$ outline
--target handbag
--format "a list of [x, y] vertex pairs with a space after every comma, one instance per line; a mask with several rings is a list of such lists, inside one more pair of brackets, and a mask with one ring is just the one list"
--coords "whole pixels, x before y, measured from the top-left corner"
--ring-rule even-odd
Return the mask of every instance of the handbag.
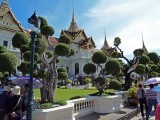
[[142, 89], [142, 97], [144, 104], [146, 102], [146, 98], [144, 94], [144, 89]]

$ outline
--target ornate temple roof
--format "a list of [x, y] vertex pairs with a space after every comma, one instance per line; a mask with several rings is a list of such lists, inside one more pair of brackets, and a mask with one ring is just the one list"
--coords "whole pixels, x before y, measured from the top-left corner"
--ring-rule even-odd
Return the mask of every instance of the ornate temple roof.
[[50, 36], [49, 35], [48, 39], [51, 43], [52, 45], [56, 45], [58, 42], [58, 38]]
[[144, 41], [142, 41], [143, 44], [142, 49], [144, 50], [144, 54], [147, 55], [149, 53], [144, 43]]
[[106, 38], [106, 34], [105, 33], [105, 38], [104, 43], [101, 49], [109, 49], [110, 47], [108, 43]]
[[8, 7], [8, 1], [7, 0], [3, 0], [3, 1], [0, 6], [0, 17], [2, 17], [7, 14], [10, 10]]
[[147, 55], [149, 53], [144, 43], [143, 37], [143, 33], [142, 36], [142, 48], [144, 51], [144, 55]]
[[79, 30], [79, 29], [75, 20], [74, 13], [74, 4], [72, 0], [73, 9], [72, 13], [73, 11], [72, 16], [72, 20], [70, 26], [68, 30], [70, 32], [78, 32]]
[[24, 31], [22, 27], [12, 12], [8, 6], [8, 0], [3, 0], [0, 6], [0, 19], [4, 20], [2, 19], [8, 14], [10, 14], [13, 19], [20, 29], [20, 30]]
[[82, 40], [79, 44], [80, 47], [84, 47], [90, 49], [92, 49], [96, 47], [94, 42], [93, 41], [92, 37], [91, 37], [89, 38], [88, 38], [84, 40]]
[[113, 48], [109, 46], [109, 45], [106, 38], [106, 33], [105, 36], [104, 43], [101, 49], [109, 58], [111, 56], [113, 52], [117, 51], [117, 50], [114, 46]]
[[[65, 34], [71, 38], [71, 42], [80, 45], [78, 46], [85, 49], [88, 48], [84, 46], [87, 46], [89, 45], [89, 48], [94, 48], [96, 47], [94, 42], [92, 38], [93, 37], [89, 37], [89, 39], [86, 35], [84, 30], [83, 29], [79, 29], [75, 20], [74, 11], [74, 4], [73, 4], [73, 8], [72, 17], [71, 23], [68, 29], [69, 30], [62, 30], [60, 35], [61, 35]], [[72, 2], [73, 3], [73, 0]]]

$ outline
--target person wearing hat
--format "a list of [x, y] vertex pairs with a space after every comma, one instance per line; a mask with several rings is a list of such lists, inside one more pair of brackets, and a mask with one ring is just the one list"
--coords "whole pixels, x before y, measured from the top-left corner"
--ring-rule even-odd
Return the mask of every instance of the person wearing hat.
[[9, 112], [8, 119], [11, 120], [21, 120], [22, 118], [22, 114], [24, 110], [23, 107], [24, 109], [24, 103], [22, 98], [20, 94], [21, 90], [22, 89], [18, 86], [16, 86], [12, 88], [11, 91], [11, 96], [9, 100], [8, 106], [7, 110], [8, 108], [8, 114]]
[[4, 117], [7, 113], [7, 106], [9, 101], [10, 95], [10, 90], [9, 86], [4, 86], [2, 90], [2, 94], [0, 94], [0, 120], [3, 120]]

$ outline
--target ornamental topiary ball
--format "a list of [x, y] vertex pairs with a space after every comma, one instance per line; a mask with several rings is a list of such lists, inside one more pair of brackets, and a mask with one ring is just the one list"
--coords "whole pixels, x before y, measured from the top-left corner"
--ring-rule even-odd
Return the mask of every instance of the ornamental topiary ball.
[[122, 84], [117, 80], [112, 80], [109, 84], [109, 89], [120, 90], [121, 90], [122, 86]]

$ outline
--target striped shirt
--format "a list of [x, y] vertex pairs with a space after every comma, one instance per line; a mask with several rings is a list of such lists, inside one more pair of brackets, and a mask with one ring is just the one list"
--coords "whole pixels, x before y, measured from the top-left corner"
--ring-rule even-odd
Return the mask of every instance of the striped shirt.
[[146, 96], [150, 99], [156, 99], [157, 95], [157, 93], [151, 89], [148, 89], [146, 92]]

